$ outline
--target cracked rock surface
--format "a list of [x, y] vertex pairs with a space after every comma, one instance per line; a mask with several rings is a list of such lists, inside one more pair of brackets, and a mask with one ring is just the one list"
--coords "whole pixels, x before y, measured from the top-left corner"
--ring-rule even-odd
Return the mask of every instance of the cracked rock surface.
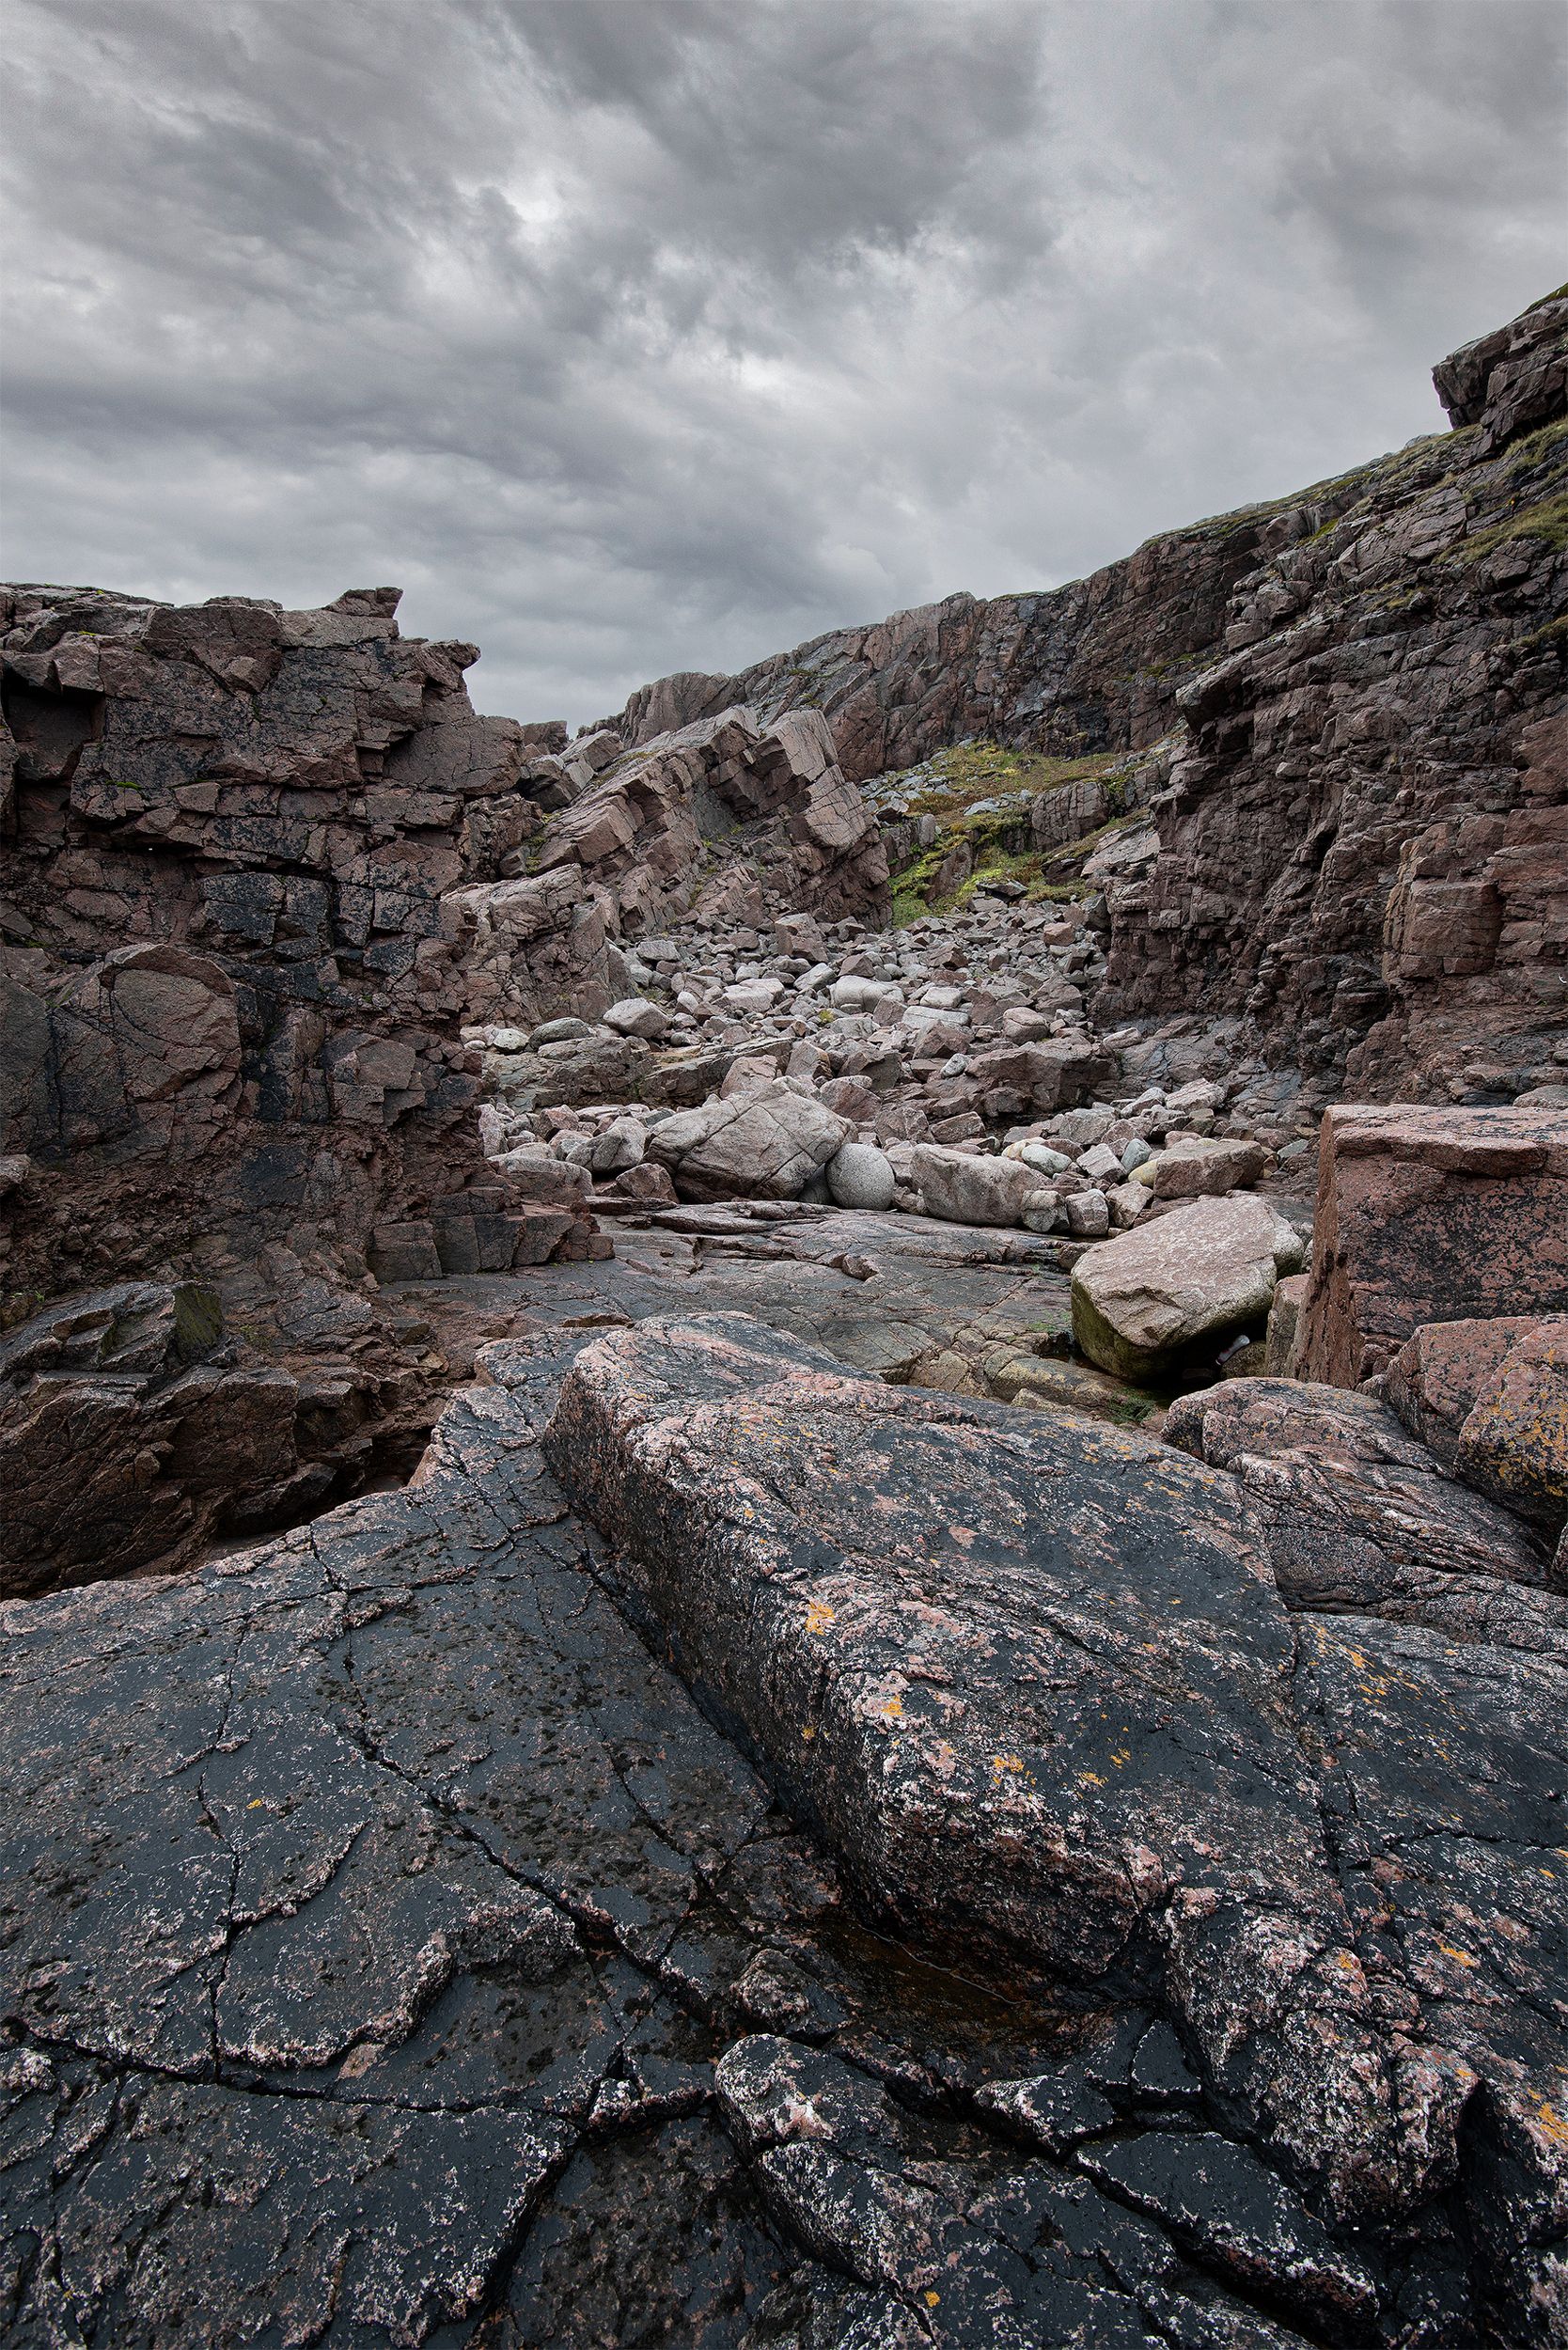
[[[1561, 1668], [1373, 1617], [1294, 1617], [1277, 1591], [1239, 1480], [1135, 1435], [862, 1378], [792, 1337], [713, 1316], [493, 1346], [441, 1421], [417, 1481], [192, 1574], [76, 1591], [5, 1610], [1, 2310], [16, 2342], [698, 2343], [703, 2344], [1545, 2342], [1563, 2225], [1550, 2068], [1560, 2060]], [[1114, 1512], [1122, 1550], [1180, 1499], [1188, 1526], [1178, 1558], [1127, 1590], [1080, 1574]], [[1043, 1838], [1078, 1887], [1077, 1914], [1030, 1883]], [[863, 1853], [910, 1855], [868, 1904]], [[681, 1524], [690, 1570], [672, 1593], [659, 1547]], [[955, 1471], [940, 1501], [925, 1472], [938, 1451]], [[1105, 1787], [1076, 1787], [1097, 1738]], [[749, 1665], [730, 1638], [740, 1607], [750, 1607]]]

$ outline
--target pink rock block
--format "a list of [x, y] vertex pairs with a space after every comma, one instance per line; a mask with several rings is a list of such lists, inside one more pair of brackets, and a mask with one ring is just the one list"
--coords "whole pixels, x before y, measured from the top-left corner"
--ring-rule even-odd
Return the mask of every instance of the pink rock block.
[[1355, 1386], [1381, 1370], [1422, 1324], [1568, 1311], [1568, 1110], [1427, 1108], [1397, 1105], [1340, 1105], [1325, 1114], [1311, 1276], [1302, 1319], [1302, 1375], [1339, 1386]]

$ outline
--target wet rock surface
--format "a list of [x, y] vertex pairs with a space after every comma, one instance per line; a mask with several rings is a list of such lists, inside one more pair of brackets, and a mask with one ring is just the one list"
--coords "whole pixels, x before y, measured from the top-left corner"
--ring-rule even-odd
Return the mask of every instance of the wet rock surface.
[[[1275, 1591], [1236, 1481], [1158, 1446], [867, 1381], [756, 1324], [726, 1319], [492, 1348], [488, 1380], [448, 1406], [420, 1480], [192, 1575], [13, 1606], [6, 1620], [5, 2123], [8, 2323], [13, 2339], [604, 2342], [657, 2326], [693, 2342], [1481, 2342], [1546, 2324], [1560, 2186], [1548, 2118], [1562, 1986], [1551, 1943], [1562, 1668], [1370, 1618], [1293, 1616]], [[704, 1563], [720, 1538], [730, 1568], [767, 1554], [767, 1690], [741, 1750], [713, 1725], [724, 1655], [691, 1653], [699, 1610], [733, 1608]], [[855, 1611], [843, 1489], [807, 1470], [827, 1424], [779, 1395], [835, 1396], [834, 1439], [917, 1462]], [[642, 1556], [607, 1550], [540, 1450], [586, 1483], [579, 1390], [603, 1391], [614, 1370], [632, 1414], [591, 1478], [646, 1478], [665, 1522]], [[1090, 1545], [1095, 1480], [1121, 1521], [1185, 1502], [1184, 1558], [1121, 1579], [1044, 1563], [1042, 1543]], [[1050, 1456], [1061, 1533], [1034, 1532], [1008, 1500], [1032, 1449]], [[985, 1481], [935, 1515], [924, 1454], [966, 1448]], [[681, 1594], [650, 1581], [678, 1508], [698, 1512]], [[1043, 1830], [1090, 1901], [1029, 1898]], [[851, 1793], [830, 1753], [854, 1726], [878, 1762]], [[952, 1745], [921, 1830], [906, 1788]], [[713, 1447], [725, 1448], [725, 1493], [697, 1492]], [[1003, 1673], [1030, 1644], [1047, 1679]], [[909, 1929], [938, 1910], [967, 1940]], [[974, 1966], [974, 1933], [1012, 1953]], [[885, 1869], [902, 1838], [914, 1875]]]

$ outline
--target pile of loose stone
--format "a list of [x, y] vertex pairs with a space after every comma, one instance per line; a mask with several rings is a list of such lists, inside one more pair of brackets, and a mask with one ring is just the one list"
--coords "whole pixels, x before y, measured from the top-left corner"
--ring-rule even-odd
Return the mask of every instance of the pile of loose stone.
[[[963, 911], [883, 933], [793, 915], [760, 932], [692, 923], [670, 936], [643, 939], [627, 958], [636, 994], [608, 1008], [600, 1021], [555, 1019], [527, 1031], [492, 1026], [466, 1032], [485, 1054], [487, 1149], [541, 1198], [592, 1195], [595, 1209], [723, 1198], [805, 1198], [1054, 1233], [1083, 1243], [1125, 1230], [1179, 1200], [1247, 1187], [1309, 1157], [1314, 1117], [1293, 1079], [1227, 1057], [1224, 1040], [1181, 1022], [1095, 1035], [1085, 1005], [1104, 968], [1093, 907], [1022, 903], [986, 893]], [[1195, 1062], [1219, 1073], [1184, 1075]]]

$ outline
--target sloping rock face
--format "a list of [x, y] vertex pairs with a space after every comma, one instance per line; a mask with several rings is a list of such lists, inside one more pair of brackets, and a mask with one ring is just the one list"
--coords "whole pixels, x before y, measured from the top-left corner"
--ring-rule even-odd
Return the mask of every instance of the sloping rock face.
[[1568, 300], [1558, 295], [1435, 370], [1456, 429], [1306, 495], [1273, 521], [1267, 562], [1236, 586], [1216, 663], [1177, 694], [1189, 736], [1152, 813], [1155, 856], [1109, 893], [1109, 1001], [1136, 1010], [1204, 999], [1246, 1010], [1289, 1057], [1373, 1096], [1398, 1091], [1496, 1099], [1531, 1086], [1568, 1014], [1568, 648], [1560, 621], [1568, 602]]
[[[1292, 1616], [1238, 1480], [1188, 1470], [1167, 1449], [1068, 1417], [1025, 1431], [1003, 1409], [873, 1386], [830, 1362], [723, 1319], [616, 1334], [578, 1356], [545, 1440], [549, 1458], [619, 1551], [612, 1570], [717, 1720], [733, 1727], [791, 1810], [818, 1828], [865, 1898], [908, 1930], [1029, 1953], [1074, 1979], [1137, 1984], [1164, 2006], [1203, 2083], [1320, 2198], [1322, 2209], [1388, 2225], [1466, 2174], [1463, 2134], [1478, 2123], [1534, 2151], [1518, 2183], [1519, 2290], [1533, 2294], [1568, 2174], [1550, 2118], [1561, 2056], [1563, 1878], [1539, 1872], [1536, 1840], [1560, 1828], [1563, 1668], [1544, 1656], [1366, 1616]], [[1495, 1527], [1499, 1581], [1509, 1581], [1518, 1542], [1505, 1514], [1472, 1499], [1469, 1515]], [[1490, 1988], [1519, 1963], [1537, 1987], [1517, 1999]]]
[[[284, 1371], [264, 1363], [241, 1363], [222, 1345], [223, 1319], [216, 1292], [196, 1286], [126, 1283], [59, 1308], [0, 1340], [0, 1598], [12, 1598], [99, 1574], [124, 1574], [161, 1557], [174, 1563], [223, 1507], [264, 1526], [270, 1503], [284, 1516], [303, 1480], [295, 1441], [296, 1384]], [[332, 1483], [327, 1469], [316, 1490]]]
[[886, 916], [888, 865], [874, 816], [837, 767], [832, 739], [820, 713], [807, 710], [766, 725], [746, 710], [733, 708], [603, 765], [587, 790], [549, 818], [527, 860], [532, 870], [507, 881], [452, 891], [443, 912], [464, 968], [468, 1017], [527, 1026], [559, 1012], [599, 1014], [632, 990], [617, 946], [694, 913], [765, 922], [776, 914], [807, 909], [835, 919], [849, 915]]
[[[1152, 1446], [855, 1379], [813, 1352], [729, 1316], [584, 1344], [585, 1333], [491, 1350], [486, 1381], [450, 1404], [417, 1482], [192, 1575], [16, 1605], [1, 1613], [0, 2321], [18, 2342], [351, 2342], [569, 2350], [662, 2337], [711, 2350], [1262, 2345], [1550, 2342], [1560, 2299], [1561, 2153], [1550, 2076], [1563, 1991], [1552, 1931], [1564, 1690], [1560, 1667], [1371, 1617], [1287, 1616], [1235, 1477]], [[892, 1905], [930, 1921], [913, 1939], [870, 1930], [850, 1896], [868, 1850], [908, 1856]], [[639, 1486], [655, 1507], [611, 1557], [541, 1453], [550, 1455], [612, 1520]], [[852, 1885], [771, 1799], [770, 1780], [841, 1835]], [[759, 1773], [692, 1700], [744, 1696]], [[683, 1520], [695, 1543], [688, 1593], [670, 1593], [657, 1558]], [[1004, 1954], [1019, 1935], [1050, 1945], [1065, 1982]], [[823, 1478], [824, 1443], [871, 1473], [855, 1492]], [[1002, 1678], [1027, 1654], [1039, 1671], [997, 1712]], [[748, 1596], [757, 1613], [749, 1665], [730, 1633]], [[645, 1646], [609, 1594], [651, 1614]]]
[[870, 627], [831, 632], [730, 678], [686, 672], [642, 688], [609, 725], [631, 745], [742, 702], [770, 715], [819, 709], [828, 720], [842, 772], [855, 781], [911, 766], [943, 745], [978, 734], [1066, 754], [1140, 747], [1164, 736], [1176, 721], [1175, 689], [1220, 639], [1229, 596], [1268, 548], [1266, 510], [1248, 509], [1151, 540], [1135, 555], [1058, 589], [983, 600], [963, 592]]

